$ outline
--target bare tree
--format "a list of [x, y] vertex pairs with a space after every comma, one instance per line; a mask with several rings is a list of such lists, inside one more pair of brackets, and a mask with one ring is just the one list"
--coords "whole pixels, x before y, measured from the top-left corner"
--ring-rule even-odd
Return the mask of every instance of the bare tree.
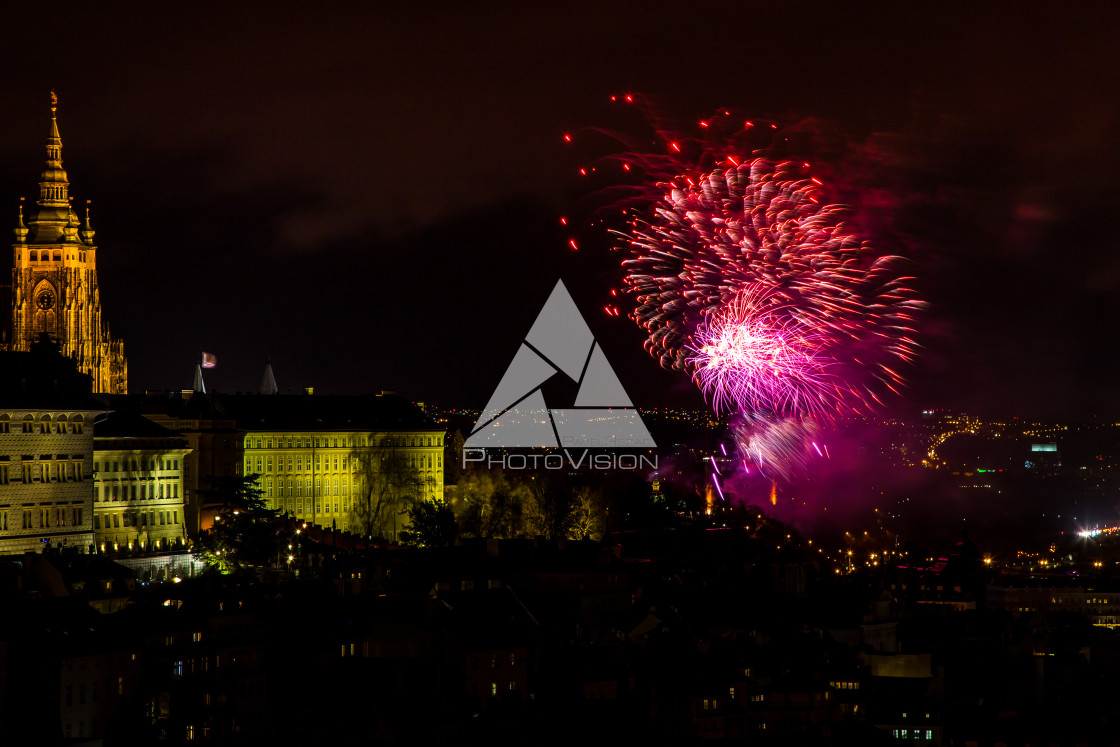
[[529, 496], [526, 506], [526, 522], [530, 531], [534, 534], [550, 540], [566, 537], [572, 524], [574, 507], [571, 484], [547, 474], [532, 477], [527, 484]]
[[598, 493], [587, 486], [583, 486], [576, 489], [574, 493], [574, 502], [571, 524], [568, 533], [569, 539], [589, 539], [597, 541], [602, 537], [605, 521], [605, 513], [601, 497]]
[[356, 466], [356, 475], [351, 516], [367, 537], [395, 540], [400, 518], [414, 502], [422, 499], [427, 488], [417, 470], [409, 464], [404, 447], [396, 445], [395, 438], [387, 434], [371, 434], [350, 452]]
[[473, 469], [460, 474], [454, 493], [453, 510], [462, 535], [487, 539], [494, 538], [503, 539], [518, 536], [522, 527], [523, 507], [529, 498], [529, 493], [523, 484], [511, 481], [503, 470]]

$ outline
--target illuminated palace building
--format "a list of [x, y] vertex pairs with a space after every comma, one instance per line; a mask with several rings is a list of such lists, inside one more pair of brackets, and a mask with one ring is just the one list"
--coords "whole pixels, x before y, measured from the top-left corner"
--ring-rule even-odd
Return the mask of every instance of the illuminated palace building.
[[[214, 394], [186, 393], [181, 397], [149, 398], [140, 405], [146, 418], [181, 432], [194, 449], [186, 458], [186, 506], [189, 534], [209, 529], [217, 506], [207, 505], [200, 491], [208, 476], [259, 475], [257, 484], [269, 506], [281, 513], [329, 529], [394, 538], [407, 524], [406, 512], [412, 501], [443, 499], [444, 431], [414, 404], [396, 395], [329, 396], [270, 394]], [[124, 408], [125, 398], [114, 398], [114, 407]]]
[[186, 537], [183, 476], [186, 455], [191, 452], [186, 439], [138, 415], [112, 413], [107, 420], [98, 424], [94, 441], [93, 470], [93, 526], [98, 552], [107, 553], [185, 549]]
[[15, 233], [11, 286], [5, 289], [10, 295], [10, 333], [5, 332], [4, 346], [13, 351], [27, 351], [32, 343], [45, 335], [59, 343], [63, 355], [75, 359], [79, 370], [93, 377], [93, 391], [100, 393], [125, 393], [127, 389], [127, 365], [121, 340], [112, 340], [102, 320], [96, 268], [97, 251], [87, 205], [84, 224], [80, 223], [72, 207], [67, 174], [62, 165], [62, 144], [56, 118], [57, 100], [52, 92], [50, 127], [46, 147], [46, 164], [40, 176], [38, 206], [31, 209], [25, 224], [22, 203]]
[[259, 475], [259, 484], [269, 505], [277, 511], [328, 528], [393, 537], [408, 522], [404, 517], [409, 501], [443, 499], [444, 432], [411, 403], [392, 395], [354, 397], [261, 395], [230, 398], [231, 409], [236, 409], [239, 428], [243, 430], [243, 473]]
[[407, 500], [443, 500], [443, 433], [427, 431], [387, 433], [370, 433], [366, 431], [255, 431], [245, 437], [245, 472], [261, 475], [258, 482], [271, 508], [314, 524], [362, 533], [360, 514], [369, 511], [370, 498], [376, 501], [380, 492], [397, 501], [397, 516], [387, 515], [387, 522], [397, 522], [384, 528], [390, 536], [402, 524]]

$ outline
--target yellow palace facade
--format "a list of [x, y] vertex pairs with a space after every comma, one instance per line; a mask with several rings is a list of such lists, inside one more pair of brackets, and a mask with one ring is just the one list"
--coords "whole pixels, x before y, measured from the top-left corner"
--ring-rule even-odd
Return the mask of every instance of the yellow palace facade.
[[363, 534], [364, 517], [372, 506], [382, 505], [388, 521], [395, 521], [395, 526], [386, 526], [390, 533], [405, 523], [401, 518], [411, 500], [443, 500], [444, 432], [435, 429], [391, 432], [305, 430], [301, 431], [277, 430], [251, 431], [244, 436], [244, 474], [259, 475], [258, 484], [271, 508], [313, 524]]

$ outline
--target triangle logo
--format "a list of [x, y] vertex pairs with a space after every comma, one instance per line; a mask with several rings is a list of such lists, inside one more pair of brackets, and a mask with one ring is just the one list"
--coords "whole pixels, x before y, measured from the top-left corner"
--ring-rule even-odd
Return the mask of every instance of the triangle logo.
[[[535, 448], [653, 448], [655, 443], [562, 281], [559, 280], [510, 364], [465, 443], [467, 448]], [[554, 409], [547, 407], [541, 386], [555, 375], [564, 375], [579, 385], [575, 403], [572, 408]]]

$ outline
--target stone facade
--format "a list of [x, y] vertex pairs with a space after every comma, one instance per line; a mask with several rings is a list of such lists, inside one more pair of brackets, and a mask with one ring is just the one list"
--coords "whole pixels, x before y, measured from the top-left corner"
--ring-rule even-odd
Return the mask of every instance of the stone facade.
[[106, 408], [89, 396], [90, 378], [77, 372], [73, 360], [61, 356], [56, 345], [44, 342], [33, 345], [30, 352], [0, 352], [0, 553], [40, 552], [48, 546], [87, 552], [93, 547], [92, 459], [95, 421], [104, 416]]

